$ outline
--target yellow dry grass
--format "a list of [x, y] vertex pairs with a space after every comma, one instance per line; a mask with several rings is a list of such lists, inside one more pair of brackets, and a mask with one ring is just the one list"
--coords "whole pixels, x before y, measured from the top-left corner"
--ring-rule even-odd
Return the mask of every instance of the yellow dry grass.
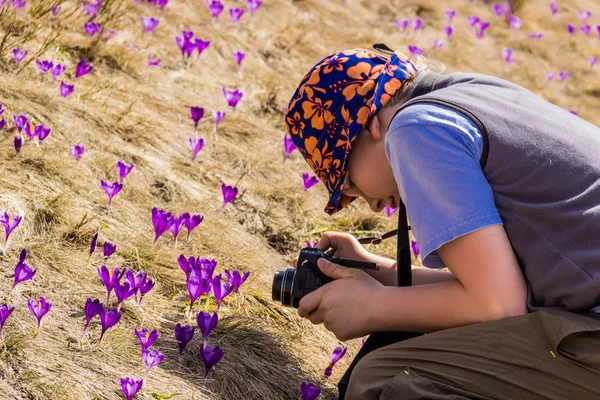
[[[426, 55], [445, 64], [447, 71], [480, 72], [511, 80], [564, 108], [577, 110], [580, 116], [596, 124], [600, 123], [598, 70], [589, 68], [586, 56], [599, 55], [600, 40], [578, 34], [568, 39], [564, 27], [569, 21], [579, 25], [578, 9], [589, 9], [598, 22], [600, 4], [592, 0], [561, 1], [561, 13], [552, 19], [545, 0], [527, 0], [517, 14], [524, 24], [515, 34], [481, 2], [426, 0], [416, 2], [348, 0], [265, 1], [251, 22], [246, 14], [235, 27], [224, 12], [215, 25], [203, 0], [173, 0], [163, 14], [155, 7], [126, 0], [104, 0], [112, 11], [111, 24], [119, 33], [107, 43], [95, 43], [83, 33], [81, 6], [73, 0], [30, 0], [34, 6], [17, 15], [15, 24], [7, 12], [0, 16], [0, 35], [7, 39], [0, 58], [0, 101], [7, 109], [8, 128], [0, 133], [0, 210], [25, 215], [0, 266], [0, 293], [8, 293], [20, 248], [30, 250], [30, 264], [39, 270], [33, 281], [20, 285], [10, 302], [18, 308], [8, 321], [5, 344], [0, 348], [0, 397], [8, 399], [121, 399], [119, 376], [144, 376], [139, 346], [132, 329], [156, 326], [162, 334], [154, 346], [166, 355], [164, 363], [153, 369], [139, 398], [147, 399], [176, 394], [180, 399], [294, 399], [303, 379], [325, 387], [323, 398], [335, 398], [335, 385], [361, 344], [355, 340], [329, 380], [322, 377], [331, 352], [339, 343], [332, 334], [297, 317], [296, 313], [270, 301], [270, 287], [274, 270], [286, 268], [306, 240], [316, 241], [324, 230], [340, 230], [361, 236], [395, 229], [395, 219], [372, 214], [362, 201], [331, 218], [322, 212], [327, 197], [321, 185], [303, 193], [301, 176], [308, 166], [297, 152], [283, 164], [283, 110], [300, 79], [318, 59], [343, 48], [368, 47], [379, 41], [404, 50], [409, 43], [428, 49]], [[227, 298], [220, 312], [221, 321], [208, 343], [222, 347], [226, 355], [204, 382], [198, 354], [198, 333], [179, 363], [173, 329], [176, 323], [185, 321], [186, 300], [185, 277], [175, 261], [180, 253], [218, 259], [218, 272], [235, 267], [252, 273], [240, 296]], [[99, 227], [101, 240], [117, 243], [117, 252], [107, 264], [148, 271], [158, 284], [139, 307], [125, 303], [122, 321], [108, 332], [102, 347], [98, 347], [99, 326], [91, 325], [82, 350], [76, 346], [83, 327], [83, 306], [88, 297], [104, 299], [105, 293], [96, 273], [101, 257], [87, 261], [88, 242]], [[68, 64], [70, 75], [82, 55], [94, 64], [94, 72], [76, 81], [75, 93], [67, 99], [60, 98], [57, 85], [40, 84], [35, 62], [19, 70], [11, 60], [11, 49], [18, 46], [30, 50], [29, 58], [43, 48], [40, 58]], [[151, 215], [154, 205], [178, 214], [187, 211], [206, 216], [187, 247], [176, 249], [165, 236], [153, 249]], [[203, 106], [206, 110], [227, 108], [220, 90], [223, 86], [245, 92], [236, 112], [228, 111], [215, 139], [212, 118], [207, 115], [200, 125], [200, 135], [209, 142], [193, 164], [187, 139], [194, 134], [188, 107]], [[14, 155], [12, 115], [23, 113], [53, 129], [41, 148], [26, 142], [20, 155]], [[100, 179], [116, 180], [115, 164], [119, 159], [136, 165], [107, 217], [106, 196], [99, 186]], [[174, 39], [184, 28], [213, 43], [185, 69]], [[27, 299], [43, 295], [54, 303], [39, 336], [31, 335], [35, 323], [26, 306]], [[444, 9], [456, 7], [455, 35], [443, 50], [429, 50], [445, 24]], [[466, 15], [473, 13], [493, 22], [484, 39], [477, 40], [467, 26]], [[398, 31], [394, 19], [422, 17], [425, 25], [418, 35]], [[241, 195], [222, 211], [221, 185], [238, 183]], [[570, 70], [571, 76], [565, 84], [545, 82], [544, 70]], [[143, 34], [139, 18], [152, 15], [162, 20], [153, 35]], [[508, 68], [498, 54], [503, 47], [514, 47], [516, 64]], [[78, 143], [86, 144], [86, 155], [77, 163], [69, 153], [69, 145]], [[393, 240], [368, 250], [393, 257]], [[231, 55], [237, 50], [248, 52], [240, 74]], [[153, 70], [145, 64], [150, 53], [162, 58], [162, 66]], [[61, 2], [63, 8], [57, 20], [42, 12]], [[525, 40], [527, 33], [543, 30], [545, 37], [538, 41]], [[240, 0], [227, 2], [227, 7], [246, 4]]]

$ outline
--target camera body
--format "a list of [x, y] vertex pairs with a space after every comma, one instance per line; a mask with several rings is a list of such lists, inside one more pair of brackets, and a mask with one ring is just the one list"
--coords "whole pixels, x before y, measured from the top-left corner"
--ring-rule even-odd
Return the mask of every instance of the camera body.
[[298, 308], [300, 299], [311, 292], [334, 280], [326, 275], [318, 268], [317, 261], [321, 258], [325, 258], [331, 262], [351, 268], [364, 268], [377, 270], [378, 266], [374, 263], [333, 257], [334, 250], [322, 251], [317, 248], [305, 248], [300, 251], [296, 269], [292, 268], [276, 271], [273, 281], [272, 290], [272, 299], [288, 307]]

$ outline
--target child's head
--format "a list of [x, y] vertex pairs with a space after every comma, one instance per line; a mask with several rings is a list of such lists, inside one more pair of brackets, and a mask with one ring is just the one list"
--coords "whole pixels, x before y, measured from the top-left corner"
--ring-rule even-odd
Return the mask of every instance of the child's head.
[[314, 66], [303, 79], [291, 99], [286, 117], [286, 129], [306, 161], [329, 191], [329, 201], [324, 211], [332, 215], [359, 197], [363, 197], [374, 211], [380, 211], [386, 206], [398, 205], [399, 199], [398, 189], [389, 163], [385, 154], [384, 141], [388, 126], [395, 110], [402, 102], [413, 79], [426, 65], [419, 68], [400, 52], [394, 52], [389, 59], [367, 49], [353, 49], [330, 54]]

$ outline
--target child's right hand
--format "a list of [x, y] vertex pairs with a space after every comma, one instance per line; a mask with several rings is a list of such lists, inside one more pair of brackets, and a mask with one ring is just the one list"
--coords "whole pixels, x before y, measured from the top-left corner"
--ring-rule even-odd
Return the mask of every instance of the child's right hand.
[[[372, 262], [373, 255], [362, 246], [355, 237], [347, 233], [335, 232], [324, 232], [318, 243], [317, 248], [323, 251], [329, 250], [331, 248], [335, 249], [334, 255], [335, 257], [352, 259], [362, 261], [367, 261]], [[297, 266], [298, 258], [296, 257], [292, 262], [295, 269]]]

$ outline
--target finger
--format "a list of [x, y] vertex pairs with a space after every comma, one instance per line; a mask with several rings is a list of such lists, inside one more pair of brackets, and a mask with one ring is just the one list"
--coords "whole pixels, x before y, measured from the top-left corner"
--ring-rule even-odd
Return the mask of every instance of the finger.
[[348, 278], [354, 276], [354, 272], [352, 269], [344, 267], [338, 264], [333, 263], [329, 261], [324, 258], [319, 258], [317, 264], [320, 270], [326, 275], [334, 279]]
[[317, 325], [323, 323], [322, 313], [321, 313], [319, 309], [317, 309], [309, 314], [307, 317], [311, 322], [312, 324]]
[[322, 287], [302, 297], [299, 303], [298, 313], [300, 317], [306, 317], [318, 307], [321, 301], [323, 293], [323, 287]]
[[298, 257], [294, 258], [292, 262], [293, 268], [297, 268]]
[[328, 250], [329, 248], [338, 249], [341, 239], [349, 234], [338, 232], [326, 232], [322, 234], [322, 235], [317, 245], [317, 249], [324, 251]]

